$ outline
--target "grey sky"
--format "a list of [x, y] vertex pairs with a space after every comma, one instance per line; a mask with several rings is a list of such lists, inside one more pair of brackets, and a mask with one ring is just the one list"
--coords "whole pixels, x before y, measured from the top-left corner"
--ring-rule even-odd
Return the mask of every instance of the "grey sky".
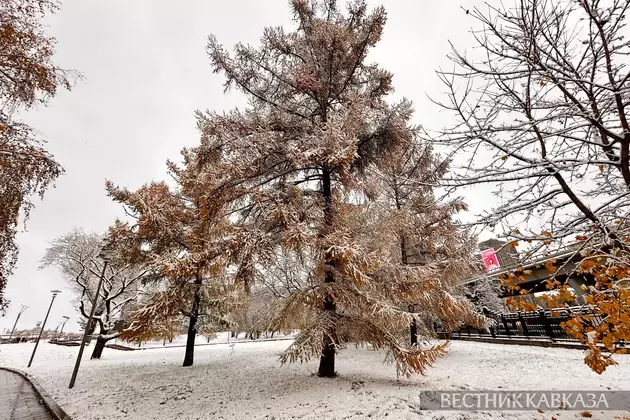
[[[30, 306], [21, 318], [18, 328], [30, 328], [43, 319], [50, 300], [50, 290], [56, 288], [63, 290], [52, 310], [48, 325], [54, 329], [64, 315], [72, 317], [65, 328], [78, 331], [72, 294], [55, 268], [37, 269], [49, 241], [75, 227], [82, 227], [87, 231], [104, 231], [123, 210], [106, 197], [103, 186], [106, 178], [132, 189], [147, 181], [165, 179], [165, 159], [178, 160], [179, 149], [198, 140], [193, 113], [196, 109], [228, 109], [243, 103], [242, 97], [234, 92], [224, 95], [221, 76], [212, 74], [205, 51], [206, 37], [212, 32], [228, 47], [239, 41], [256, 43], [265, 26], [290, 24], [286, 0], [183, 1], [173, 2], [150, 0], [63, 0], [62, 9], [48, 20], [49, 32], [58, 39], [56, 63], [60, 66], [79, 70], [86, 78], [70, 92], [62, 92], [47, 105], [24, 117], [48, 142], [48, 148], [67, 171], [33, 211], [25, 232], [19, 234], [20, 257], [15, 274], [9, 281], [6, 293], [12, 304], [5, 317], [0, 318], [0, 332], [12, 327], [20, 302]], [[425, 96], [440, 97], [442, 90], [434, 71], [438, 66], [449, 66], [446, 56], [449, 39], [459, 46], [470, 45], [468, 29], [472, 22], [459, 7], [470, 7], [476, 0], [440, 1], [383, 0], [370, 2], [370, 6], [385, 5], [389, 17], [383, 39], [370, 58], [394, 73], [395, 97], [408, 97], [416, 103], [416, 122], [430, 128], [439, 128], [451, 124], [451, 116], [441, 111]], [[487, 199], [468, 194], [468, 202], [476, 212]]]

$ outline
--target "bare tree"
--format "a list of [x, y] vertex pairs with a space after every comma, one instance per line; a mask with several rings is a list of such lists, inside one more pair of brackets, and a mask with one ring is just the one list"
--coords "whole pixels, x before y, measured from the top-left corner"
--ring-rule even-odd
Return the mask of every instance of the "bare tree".
[[630, 70], [626, 69], [630, 46], [623, 36], [626, 15], [630, 2], [626, 0], [522, 0], [509, 7], [496, 8], [488, 6], [487, 14], [474, 7], [469, 13], [479, 26], [472, 32], [477, 48], [471, 57], [454, 49], [451, 57], [456, 69], [438, 73], [447, 88], [449, 101], [440, 104], [455, 113], [459, 120], [457, 126], [444, 132], [441, 140], [450, 147], [457, 160], [469, 162], [459, 166], [456, 177], [450, 180], [450, 185], [490, 184], [494, 186], [500, 204], [483, 215], [482, 221], [492, 227], [500, 224], [509, 238], [550, 245], [550, 232], [556, 245], [596, 229], [610, 240], [620, 236], [620, 229], [627, 229], [627, 223], [615, 224], [628, 215], [630, 129], [627, 116]]
[[[630, 270], [630, 224], [628, 220], [630, 201], [630, 126], [627, 109], [630, 96], [629, 42], [625, 38], [629, 0], [519, 0], [510, 7], [488, 7], [486, 13], [475, 7], [468, 12], [478, 26], [471, 32], [477, 48], [471, 56], [453, 49], [454, 70], [437, 72], [447, 88], [449, 100], [440, 104], [457, 115], [458, 125], [442, 133], [441, 141], [447, 145], [456, 160], [465, 162], [448, 182], [453, 187], [477, 184], [494, 185], [499, 204], [482, 215], [480, 221], [490, 227], [502, 227], [512, 246], [523, 240], [532, 244], [525, 257], [537, 252], [544, 253], [563, 246], [571, 255], [562, 266], [577, 262], [567, 275], [580, 275], [588, 280], [586, 303], [603, 318], [595, 324], [588, 316], [576, 315], [564, 326], [568, 333], [589, 345], [584, 361], [600, 374], [615, 361], [603, 355], [597, 343], [602, 344], [613, 354], [620, 350], [616, 343], [630, 339], [630, 330], [627, 326]], [[569, 287], [560, 276], [553, 275], [546, 287], [559, 289], [558, 297], [570, 296]], [[527, 270], [519, 270], [506, 276], [507, 281], [515, 283]], [[560, 272], [549, 259], [548, 269]], [[555, 304], [562, 306], [561, 298]]]
[[[50, 245], [41, 263], [41, 268], [53, 266], [58, 268], [74, 290], [78, 293], [78, 311], [85, 321], [85, 327], [92, 331], [97, 327], [99, 331], [96, 343], [91, 358], [100, 358], [106, 343], [120, 335], [121, 331], [120, 325], [114, 332], [116, 321], [125, 321], [122, 315], [126, 305], [136, 300], [141, 290], [140, 283], [146, 271], [127, 264], [121, 263], [115, 259], [110, 262], [103, 273], [104, 261], [99, 257], [105, 236], [93, 233], [86, 233], [80, 229], [76, 229], [54, 240]], [[103, 281], [99, 294], [93, 322], [87, 322], [100, 277], [104, 273]]]

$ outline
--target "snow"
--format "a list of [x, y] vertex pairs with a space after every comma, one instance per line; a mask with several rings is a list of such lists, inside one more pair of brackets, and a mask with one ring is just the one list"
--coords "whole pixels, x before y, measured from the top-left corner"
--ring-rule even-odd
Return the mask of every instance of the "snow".
[[[105, 350], [101, 360], [90, 360], [87, 350], [74, 389], [69, 390], [68, 385], [78, 348], [41, 343], [31, 369], [26, 369], [33, 343], [0, 345], [0, 364], [28, 371], [74, 420], [119, 419], [306, 419], [487, 419], [500, 417], [511, 419], [581, 419], [578, 411], [564, 411], [541, 413], [529, 411], [484, 412], [439, 412], [417, 411], [420, 390], [607, 390], [630, 390], [630, 356], [618, 356], [619, 365], [598, 376], [583, 364], [583, 351], [576, 350], [456, 341], [451, 343], [449, 354], [424, 376], [397, 380], [393, 366], [384, 363], [384, 354], [362, 348], [347, 348], [338, 354], [337, 369], [340, 376], [333, 379], [318, 378], [315, 374], [317, 362], [280, 366], [277, 355], [288, 346], [289, 340], [258, 342], [244, 341], [196, 347], [194, 367], [181, 368], [184, 352], [181, 347], [127, 351]], [[630, 413], [594, 411], [593, 418], [600, 419], [622, 418]]]
[[[133, 348], [151, 349], [155, 348], [172, 347], [185, 347], [187, 339], [187, 335], [181, 335], [175, 337], [171, 342], [163, 340], [142, 342], [139, 346], [137, 343], [131, 343], [116, 339], [107, 343], [109, 344], [118, 344]], [[209, 340], [204, 336], [200, 335], [195, 336], [195, 346], [211, 345], [215, 344], [241, 342], [251, 342], [251, 339], [245, 337], [245, 333], [241, 333], [236, 337], [230, 337], [230, 332], [221, 332], [216, 334], [216, 337]], [[280, 333], [273, 336], [261, 335], [259, 340], [283, 340], [290, 339], [294, 336], [288, 336]]]

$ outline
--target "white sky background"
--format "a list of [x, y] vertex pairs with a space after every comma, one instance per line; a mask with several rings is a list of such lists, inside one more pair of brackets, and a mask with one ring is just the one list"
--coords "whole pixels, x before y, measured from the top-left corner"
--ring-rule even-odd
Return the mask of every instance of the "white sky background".
[[[286, 0], [235, 0], [230, 2], [193, 0], [170, 2], [159, 0], [62, 0], [62, 9], [48, 19], [49, 33], [57, 38], [56, 62], [59, 66], [79, 70], [86, 78], [70, 92], [61, 91], [49, 104], [23, 117], [48, 141], [47, 148], [66, 169], [66, 173], [35, 207], [27, 224], [27, 231], [19, 234], [20, 255], [15, 275], [9, 279], [6, 295], [12, 304], [5, 317], [0, 318], [0, 333], [12, 327], [21, 302], [29, 306], [19, 321], [18, 329], [30, 328], [43, 319], [51, 297], [50, 290], [57, 288], [64, 292], [56, 299], [47, 326], [54, 329], [64, 314], [70, 317], [65, 330], [78, 332], [77, 315], [72, 303], [75, 298], [58, 271], [53, 268], [37, 270], [49, 241], [77, 227], [102, 233], [123, 211], [106, 196], [103, 183], [106, 178], [124, 186], [136, 188], [146, 182], [166, 179], [165, 162], [168, 157], [177, 161], [181, 147], [195, 144], [198, 138], [193, 111], [197, 109], [226, 110], [244, 103], [242, 95], [233, 92], [223, 95], [222, 76], [212, 74], [205, 50], [207, 36], [213, 32], [228, 49], [240, 41], [256, 44], [265, 26], [290, 25], [290, 15]], [[416, 104], [415, 122], [429, 129], [439, 129], [453, 124], [452, 116], [442, 111], [427, 99], [427, 94], [441, 100], [443, 89], [433, 70], [439, 67], [451, 68], [446, 56], [449, 51], [448, 39], [463, 47], [471, 44], [469, 30], [473, 22], [460, 7], [483, 6], [480, 0], [419, 1], [414, 0], [369, 1], [370, 8], [383, 3], [389, 14], [383, 39], [369, 58], [394, 73], [395, 98], [408, 97]], [[463, 193], [471, 207], [471, 216], [489, 205], [492, 199], [488, 190]]]

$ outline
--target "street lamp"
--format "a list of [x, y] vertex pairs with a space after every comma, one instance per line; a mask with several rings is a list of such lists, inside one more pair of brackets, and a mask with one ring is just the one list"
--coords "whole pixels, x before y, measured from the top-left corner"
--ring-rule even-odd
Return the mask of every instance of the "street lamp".
[[[63, 327], [64, 329], [65, 324], [69, 318], [70, 317], [64, 316], [63, 316], [61, 321], [59, 323], [55, 329], [52, 341], [53, 340], [57, 340], [63, 332]], [[61, 331], [59, 331], [59, 329], [61, 326]]]
[[17, 317], [12, 330], [9, 337], [9, 343], [11, 343], [11, 339], [13, 335], [18, 322], [22, 314], [28, 307], [28, 306], [22, 304], [17, 316]]
[[99, 257], [104, 263], [95, 294], [92, 303], [90, 314], [86, 324], [78, 356], [74, 368], [69, 385], [69, 389], [73, 388], [75, 383], [82, 356], [89, 332], [95, 311], [100, 291], [104, 278], [106, 269], [111, 256], [112, 249], [110, 244], [106, 243], [102, 248]]
[[61, 291], [57, 290], [53, 290], [51, 291], [52, 295], [52, 299], [44, 320], [41, 328], [32, 354], [27, 367], [29, 367], [30, 368], [38, 346], [40, 339], [45, 328], [45, 325], [51, 309], [53, 304], [56, 297]]
[[63, 330], [67, 321], [69, 320], [69, 318], [68, 316], [64, 316], [62, 317], [64, 320], [61, 326], [61, 330], [59, 334], [59, 336], [62, 336], [63, 332]]

